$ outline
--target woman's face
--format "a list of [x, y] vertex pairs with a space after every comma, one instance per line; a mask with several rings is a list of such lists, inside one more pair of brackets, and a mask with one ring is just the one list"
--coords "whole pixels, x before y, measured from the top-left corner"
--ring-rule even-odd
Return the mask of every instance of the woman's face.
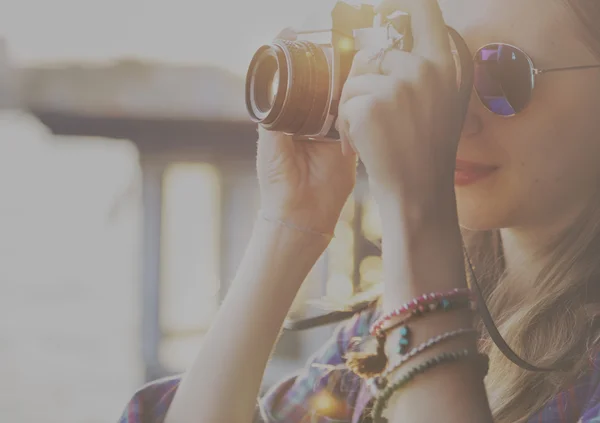
[[[458, 159], [498, 167], [490, 175], [471, 184], [457, 184], [456, 189], [461, 226], [477, 230], [513, 227], [523, 228], [561, 224], [581, 210], [597, 190], [600, 179], [600, 68], [550, 73], [536, 77], [536, 86], [529, 106], [515, 117], [505, 118], [487, 112], [474, 94], [458, 149]], [[537, 68], [552, 68], [596, 64], [600, 62], [578, 36], [580, 29], [563, 0], [440, 0], [446, 23], [455, 28], [464, 38], [473, 52], [485, 44], [495, 42], [503, 42], [519, 47], [529, 54]]]

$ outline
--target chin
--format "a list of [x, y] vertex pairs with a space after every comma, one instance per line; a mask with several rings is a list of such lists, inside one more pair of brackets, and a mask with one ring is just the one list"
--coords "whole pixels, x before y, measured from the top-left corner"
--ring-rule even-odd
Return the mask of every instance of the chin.
[[513, 213], [510, 213], [505, 204], [491, 199], [483, 199], [465, 198], [466, 196], [457, 195], [457, 207], [459, 223], [460, 227], [467, 230], [476, 231], [485, 231], [510, 227], [513, 220]]
[[519, 188], [514, 186], [507, 177], [499, 172], [490, 177], [468, 185], [456, 185], [455, 189], [459, 222], [461, 228], [473, 231], [486, 231], [509, 227], [518, 222], [523, 210], [522, 193]]
[[499, 226], [491, 224], [486, 224], [483, 222], [471, 223], [473, 222], [465, 223], [459, 220], [460, 229], [475, 232], [482, 232], [494, 230], [503, 228], [503, 226]]

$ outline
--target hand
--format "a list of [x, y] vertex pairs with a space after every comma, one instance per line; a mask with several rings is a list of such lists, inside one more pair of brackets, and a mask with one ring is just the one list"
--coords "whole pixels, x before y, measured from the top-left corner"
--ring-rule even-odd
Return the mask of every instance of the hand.
[[257, 166], [262, 208], [271, 214], [300, 226], [324, 233], [332, 233], [338, 220], [342, 209], [355, 184], [356, 172], [356, 154], [342, 154], [340, 142], [324, 142], [294, 141], [290, 135], [268, 131], [260, 127], [259, 132]]
[[414, 48], [410, 53], [395, 49], [386, 52], [381, 65], [383, 75], [379, 73], [378, 63], [370, 58], [378, 52], [362, 50], [356, 54], [350, 74], [342, 93], [340, 110], [341, 132], [358, 153], [366, 168], [374, 194], [384, 198], [392, 194], [410, 201], [439, 194], [440, 189], [453, 191], [455, 161], [461, 126], [459, 113], [455, 63], [451, 52], [448, 32], [436, 0], [384, 0], [376, 12], [387, 15], [396, 10], [403, 10], [411, 15]]
[[[338, 220], [342, 209], [355, 184], [357, 157], [351, 150], [336, 142], [294, 141], [291, 136], [281, 133], [268, 131], [259, 126], [257, 168], [261, 197], [261, 208], [270, 214], [294, 224], [324, 233], [332, 233]], [[285, 29], [276, 37], [292, 40], [297, 37], [292, 29]]]

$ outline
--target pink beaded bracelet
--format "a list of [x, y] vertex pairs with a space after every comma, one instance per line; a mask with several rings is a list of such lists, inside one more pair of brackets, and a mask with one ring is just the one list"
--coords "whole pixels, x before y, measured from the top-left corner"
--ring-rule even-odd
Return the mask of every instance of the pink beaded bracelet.
[[[378, 319], [372, 326], [370, 332], [372, 336], [379, 337], [383, 336], [386, 330], [390, 329], [389, 325], [386, 326], [387, 323], [400, 317], [404, 317], [406, 315], [412, 314], [416, 311], [426, 311], [431, 304], [436, 304], [441, 301], [454, 299], [458, 297], [465, 297], [469, 299], [473, 299], [473, 295], [470, 289], [466, 288], [456, 288], [446, 293], [436, 293], [424, 294], [403, 305]], [[397, 326], [397, 323], [391, 323], [393, 327]]]

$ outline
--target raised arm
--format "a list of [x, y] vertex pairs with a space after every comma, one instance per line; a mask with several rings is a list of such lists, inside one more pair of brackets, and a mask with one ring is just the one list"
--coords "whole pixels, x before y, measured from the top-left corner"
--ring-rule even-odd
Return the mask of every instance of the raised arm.
[[165, 419], [167, 423], [193, 423], [207, 422], [248, 423], [253, 414], [264, 369], [283, 322], [300, 285], [326, 246], [328, 241], [318, 235], [300, 232], [274, 223], [258, 220], [239, 271], [194, 363], [182, 380]]
[[343, 155], [339, 143], [323, 143], [297, 142], [287, 135], [261, 130], [258, 145], [257, 169], [261, 194], [262, 211], [257, 221], [243, 261], [197, 357], [193, 365], [184, 376], [166, 416], [166, 423], [248, 423], [252, 418], [263, 372], [286, 315], [301, 284], [330, 241], [342, 208], [354, 186], [357, 158], [353, 155]]
[[[340, 114], [347, 136], [365, 165], [372, 191], [379, 206], [383, 231], [384, 309], [389, 312], [418, 297], [433, 292], [444, 293], [453, 288], [466, 288], [463, 254], [455, 199], [454, 176], [458, 146], [467, 96], [460, 98], [457, 91], [455, 65], [450, 46], [447, 28], [436, 0], [384, 0], [377, 10], [386, 17], [398, 10], [410, 13], [415, 47], [410, 51], [402, 51], [395, 41], [381, 51], [364, 49], [358, 52], [342, 95]], [[388, 381], [390, 388], [375, 406], [382, 404], [389, 423], [421, 423], [439, 421], [450, 423], [485, 423], [493, 421], [482, 381], [483, 376], [473, 361], [440, 365], [427, 363], [445, 353], [462, 354], [466, 348], [472, 358], [478, 355], [473, 337], [464, 337], [437, 344], [419, 353], [400, 369], [390, 370]], [[416, 347], [439, 335], [461, 329], [473, 331], [471, 316], [467, 310], [456, 310], [449, 313], [433, 313], [415, 318], [403, 332], [391, 332], [383, 348], [391, 360], [398, 359], [400, 336], [410, 336], [401, 341]], [[409, 377], [414, 366], [426, 366], [426, 370], [415, 377]], [[375, 412], [376, 423], [383, 421]], [[377, 368], [367, 369], [377, 374]]]

